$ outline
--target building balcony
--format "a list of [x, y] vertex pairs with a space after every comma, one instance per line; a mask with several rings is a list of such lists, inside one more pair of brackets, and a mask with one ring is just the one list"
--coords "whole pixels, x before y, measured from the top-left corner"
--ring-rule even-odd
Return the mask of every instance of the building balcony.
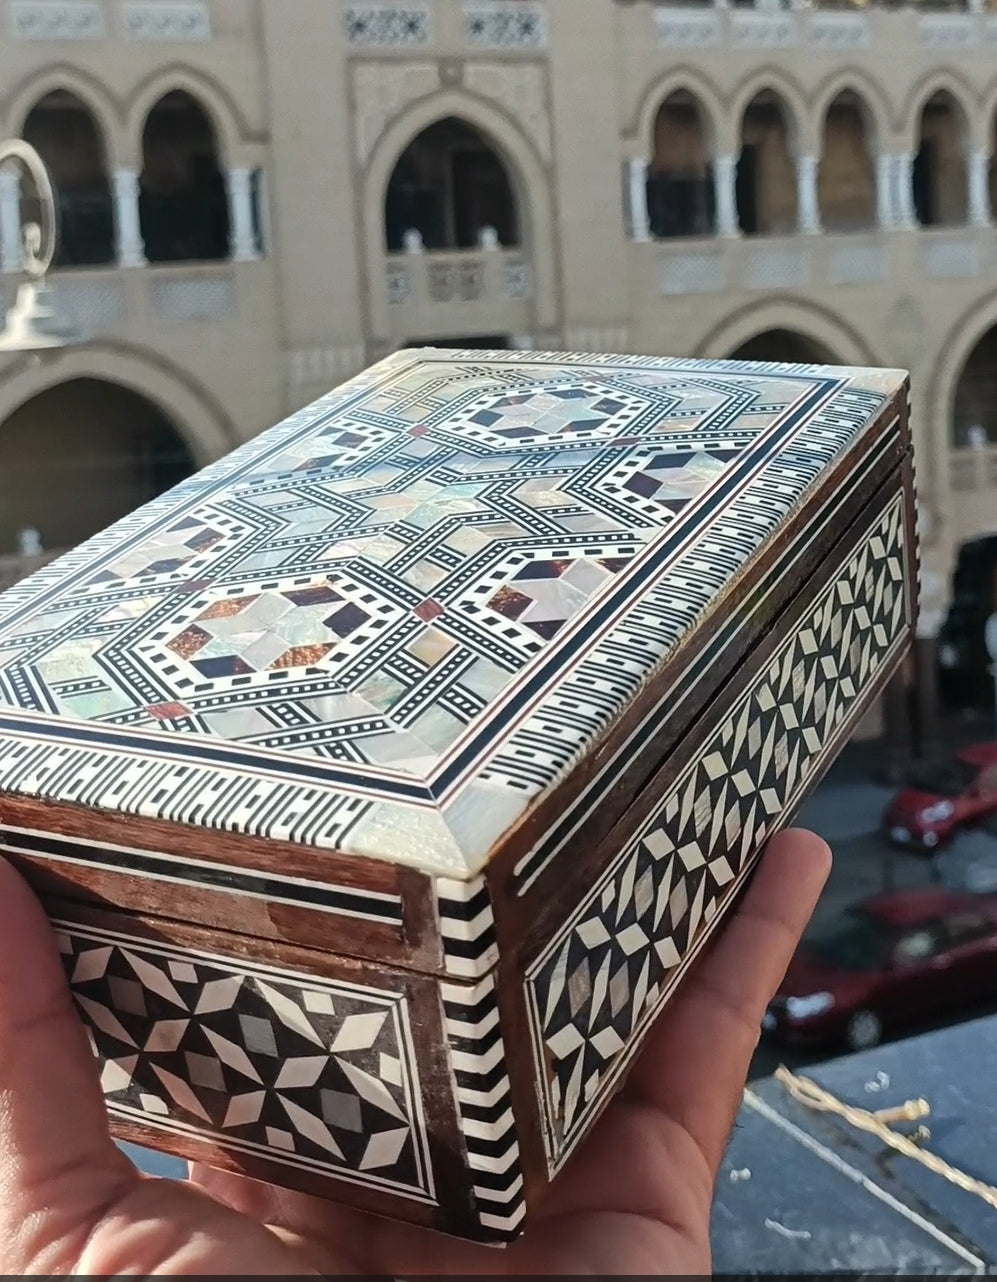
[[[177, 264], [124, 270], [113, 265], [105, 268], [66, 268], [53, 271], [48, 278], [56, 307], [75, 326], [83, 342], [108, 337], [161, 346], [201, 344], [209, 326], [212, 344], [235, 341], [239, 322], [268, 309], [273, 271], [267, 262], [240, 263], [228, 262]], [[15, 296], [20, 277], [11, 274], [3, 279], [3, 304], [9, 307]]]
[[386, 255], [384, 262], [383, 289], [379, 311], [385, 333], [378, 336], [398, 342], [413, 342], [461, 336], [509, 336], [531, 333], [533, 320], [531, 268], [524, 254], [519, 250], [497, 249], [480, 251], [463, 250]]
[[997, 238], [992, 227], [957, 227], [880, 230], [740, 237], [686, 237], [631, 244], [635, 295], [653, 306], [653, 296], [752, 294], [755, 290], [804, 291], [847, 287], [860, 291], [889, 280], [915, 279], [923, 283], [978, 279], [997, 270]]

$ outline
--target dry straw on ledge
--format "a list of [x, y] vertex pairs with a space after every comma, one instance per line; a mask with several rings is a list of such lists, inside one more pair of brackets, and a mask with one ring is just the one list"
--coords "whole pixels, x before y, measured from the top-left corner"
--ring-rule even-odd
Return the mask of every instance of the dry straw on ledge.
[[808, 1078], [800, 1077], [781, 1065], [776, 1071], [775, 1078], [797, 1102], [811, 1110], [828, 1113], [841, 1118], [855, 1128], [873, 1135], [890, 1147], [944, 1178], [956, 1186], [981, 1198], [997, 1211], [997, 1188], [966, 1174], [939, 1157], [925, 1150], [916, 1138], [892, 1129], [894, 1123], [917, 1122], [930, 1115], [930, 1106], [925, 1099], [911, 1100], [898, 1107], [874, 1112], [846, 1104]]

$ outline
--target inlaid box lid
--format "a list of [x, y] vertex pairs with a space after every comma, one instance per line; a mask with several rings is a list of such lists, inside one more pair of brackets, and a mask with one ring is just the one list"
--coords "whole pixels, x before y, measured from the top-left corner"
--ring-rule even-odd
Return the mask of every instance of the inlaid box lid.
[[0, 792], [364, 856], [459, 880], [475, 877], [540, 797], [568, 777], [688, 636], [718, 616], [740, 576], [837, 459], [854, 447], [906, 380], [904, 372], [622, 357], [418, 351], [400, 352], [47, 567], [0, 598]]

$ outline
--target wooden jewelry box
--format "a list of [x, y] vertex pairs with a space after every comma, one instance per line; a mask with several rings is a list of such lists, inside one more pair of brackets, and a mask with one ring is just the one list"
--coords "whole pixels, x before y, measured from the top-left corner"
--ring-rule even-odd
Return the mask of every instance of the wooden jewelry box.
[[917, 557], [906, 375], [892, 371], [624, 357], [424, 351], [398, 353], [0, 596], [0, 846], [44, 898], [101, 1070], [106, 1102], [118, 1136], [473, 1240], [511, 1240], [617, 1087], [656, 1015], [743, 885], [766, 839], [786, 824], [897, 667], [910, 642], [916, 614]]

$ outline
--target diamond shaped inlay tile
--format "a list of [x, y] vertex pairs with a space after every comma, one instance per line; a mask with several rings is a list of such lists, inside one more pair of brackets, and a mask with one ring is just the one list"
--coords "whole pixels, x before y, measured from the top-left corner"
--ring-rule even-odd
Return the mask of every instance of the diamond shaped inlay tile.
[[488, 609], [506, 618], [511, 619], [545, 639], [552, 637], [583, 608], [593, 593], [604, 587], [627, 563], [627, 558], [561, 559], [532, 559], [514, 574], [487, 602]]
[[176, 577], [179, 571], [189, 572], [191, 566], [213, 553], [217, 555], [239, 530], [239, 525], [224, 513], [211, 512], [203, 514], [195, 513], [177, 520], [161, 532], [114, 560], [94, 579], [94, 583], [104, 585], [131, 579], [142, 582], [157, 578]]

